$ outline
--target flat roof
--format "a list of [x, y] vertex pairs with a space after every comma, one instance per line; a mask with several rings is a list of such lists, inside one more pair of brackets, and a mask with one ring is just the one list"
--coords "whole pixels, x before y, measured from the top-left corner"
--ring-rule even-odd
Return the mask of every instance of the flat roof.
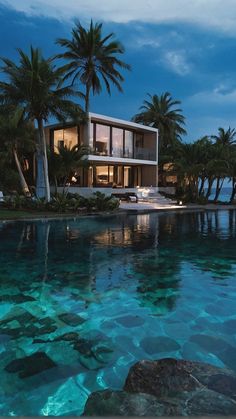
[[116, 125], [131, 127], [133, 128], [145, 130], [145, 131], [158, 132], [158, 129], [148, 126], [130, 121], [125, 120], [112, 117], [94, 113], [90, 112], [89, 115], [90, 118], [99, 121], [110, 122]]
[[[125, 127], [129, 128], [133, 128], [144, 131], [148, 131], [157, 133], [158, 129], [144, 125], [135, 123], [134, 122], [116, 118], [100, 114], [89, 112], [89, 118], [96, 121], [101, 122], [108, 122], [113, 124], [117, 126]], [[46, 125], [45, 128], [53, 128], [66, 126], [70, 125], [72, 121], [67, 121], [66, 123], [62, 123], [60, 122], [53, 124]]]

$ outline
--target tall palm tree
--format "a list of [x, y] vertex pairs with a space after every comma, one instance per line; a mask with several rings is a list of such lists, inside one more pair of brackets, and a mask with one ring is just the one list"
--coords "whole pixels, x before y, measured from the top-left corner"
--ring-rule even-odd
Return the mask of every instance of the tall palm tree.
[[198, 148], [199, 157], [199, 161], [200, 161], [202, 165], [201, 167], [202, 169], [199, 174], [199, 196], [204, 196], [204, 190], [205, 184], [208, 178], [207, 167], [207, 165], [211, 159], [212, 155], [212, 149], [213, 145], [211, 140], [208, 136], [204, 136], [195, 142]]
[[154, 127], [159, 129], [159, 140], [160, 148], [165, 149], [174, 144], [181, 139], [181, 136], [186, 134], [186, 130], [184, 128], [185, 122], [185, 118], [182, 114], [182, 109], [174, 107], [182, 102], [178, 100], [173, 100], [169, 92], [166, 92], [160, 95], [162, 96], [148, 94], [149, 100], [144, 100], [143, 104], [140, 108], [141, 112], [135, 115], [132, 119], [135, 122]]
[[68, 62], [66, 75], [65, 79], [72, 79], [72, 86], [77, 80], [85, 86], [85, 110], [88, 114], [90, 102], [90, 94], [92, 90], [93, 95], [101, 93], [102, 87], [103, 82], [109, 95], [111, 94], [110, 83], [114, 84], [121, 93], [122, 91], [121, 83], [125, 80], [118, 69], [130, 69], [129, 65], [117, 58], [118, 55], [124, 53], [124, 46], [118, 41], [113, 39], [114, 35], [113, 32], [103, 37], [102, 30], [102, 23], [94, 23], [91, 19], [90, 27], [86, 30], [78, 21], [72, 31], [72, 37], [70, 40], [61, 38], [55, 42], [66, 49], [64, 53], [57, 55], [58, 58], [63, 58]]
[[210, 137], [215, 140], [216, 144], [220, 144], [224, 146], [229, 146], [236, 143], [236, 137], [235, 139], [236, 134], [236, 130], [229, 127], [228, 130], [223, 129], [225, 128], [220, 127], [219, 129], [218, 127], [218, 135], [214, 135]]
[[229, 175], [231, 182], [232, 186], [232, 190], [230, 200], [230, 202], [234, 202], [235, 201], [236, 193], [236, 148], [234, 145], [234, 149], [233, 149], [229, 159]]
[[51, 116], [64, 121], [70, 115], [80, 117], [82, 111], [79, 105], [75, 105], [69, 98], [75, 93], [71, 87], [62, 87], [61, 84], [63, 74], [63, 68], [56, 68], [52, 58], [47, 59], [43, 58], [39, 49], [31, 47], [29, 56], [20, 49], [18, 49], [19, 57], [19, 64], [16, 64], [12, 61], [6, 58], [2, 58], [4, 65], [2, 69], [9, 81], [4, 82], [0, 82], [1, 100], [21, 106], [29, 118], [36, 123], [37, 131], [37, 169], [36, 192], [38, 197], [43, 197], [50, 202], [50, 192], [45, 134], [44, 129], [44, 124]]
[[19, 150], [30, 151], [34, 151], [34, 131], [31, 124], [30, 124], [24, 120], [24, 112], [22, 108], [0, 107], [0, 139], [1, 143], [5, 146], [6, 153], [6, 157], [11, 160], [13, 156], [19, 177], [21, 187], [23, 194], [30, 195], [30, 191], [23, 173], [21, 162], [19, 156]]
[[180, 143], [176, 148], [176, 152], [174, 164], [174, 173], [177, 174], [180, 185], [188, 194], [188, 199], [195, 201], [199, 195], [198, 186], [199, 188], [199, 177], [203, 170], [202, 155], [202, 149], [198, 142], [192, 143]]

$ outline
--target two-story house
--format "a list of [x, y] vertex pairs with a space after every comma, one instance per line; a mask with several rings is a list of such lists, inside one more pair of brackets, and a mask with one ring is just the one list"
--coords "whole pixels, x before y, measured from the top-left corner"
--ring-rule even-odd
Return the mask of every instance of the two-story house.
[[79, 168], [75, 172], [70, 185], [71, 192], [86, 193], [86, 188], [91, 191], [104, 189], [104, 191], [111, 193], [116, 189], [128, 191], [135, 191], [141, 187], [151, 187], [156, 191], [158, 183], [158, 130], [153, 128], [127, 121], [104, 116], [92, 113], [89, 113], [89, 118], [86, 124], [78, 126], [69, 125], [63, 126], [59, 124], [46, 127], [46, 138], [51, 147], [56, 151], [62, 145], [66, 145], [70, 148], [77, 144], [89, 146], [90, 152], [88, 159], [89, 164], [87, 168]]

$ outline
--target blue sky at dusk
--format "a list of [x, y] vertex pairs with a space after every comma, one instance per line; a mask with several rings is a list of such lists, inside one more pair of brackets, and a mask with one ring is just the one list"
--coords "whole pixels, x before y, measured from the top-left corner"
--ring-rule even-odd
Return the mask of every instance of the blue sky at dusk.
[[42, 48], [45, 58], [61, 50], [53, 41], [59, 37], [70, 37], [70, 32], [75, 18], [80, 20], [82, 24], [88, 25], [91, 18], [103, 22], [104, 35], [113, 31], [125, 47], [126, 51], [122, 59], [132, 65], [132, 72], [123, 72], [125, 79], [123, 86], [124, 94], [119, 94], [114, 87], [110, 98], [105, 92], [91, 99], [91, 111], [125, 119], [130, 119], [136, 113], [147, 93], [158, 94], [169, 91], [174, 98], [181, 100], [183, 112], [186, 117], [187, 141], [195, 140], [206, 134], [215, 134], [219, 126], [226, 128], [236, 126], [236, 0], [160, 0], [132, 1], [126, 0], [53, 0], [49, 1], [43, 0], [0, 0], [0, 33], [1, 37], [0, 56], [17, 59], [16, 47], [28, 50], [30, 45]]

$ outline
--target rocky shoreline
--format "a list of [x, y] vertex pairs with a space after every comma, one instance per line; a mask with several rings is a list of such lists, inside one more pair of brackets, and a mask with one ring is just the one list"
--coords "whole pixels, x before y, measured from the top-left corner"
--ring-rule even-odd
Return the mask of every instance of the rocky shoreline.
[[171, 358], [165, 358], [157, 361], [142, 360], [131, 367], [122, 391], [117, 391], [107, 390], [95, 392], [90, 395], [85, 406], [84, 412], [83, 416], [154, 416], [158, 417], [163, 416], [197, 416], [236, 415], [236, 374], [229, 370], [216, 367], [208, 364]]

